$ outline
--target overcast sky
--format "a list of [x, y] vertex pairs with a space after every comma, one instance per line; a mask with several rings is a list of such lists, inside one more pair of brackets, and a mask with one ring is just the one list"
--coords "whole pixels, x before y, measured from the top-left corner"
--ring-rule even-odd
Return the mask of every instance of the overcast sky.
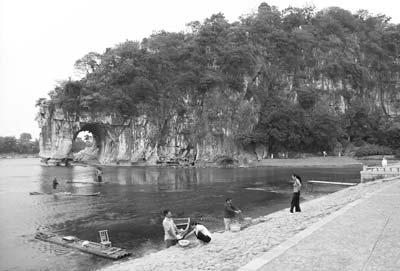
[[[262, 0], [171, 0], [165, 1], [147, 0], [111, 0], [0, 0], [0, 136], [18, 136], [23, 132], [30, 132], [35, 139], [39, 136], [39, 127], [34, 119], [37, 111], [34, 105], [36, 100], [41, 97], [47, 97], [47, 93], [54, 88], [57, 80], [62, 80], [74, 75], [73, 66], [75, 61], [91, 51], [103, 53], [106, 47], [111, 47], [126, 40], [141, 40], [157, 30], [178, 31], [185, 30], [186, 23], [197, 20], [201, 21], [215, 13], [222, 12], [230, 22], [235, 21], [239, 16], [256, 10]], [[281, 9], [291, 6], [302, 7], [307, 3], [315, 5], [318, 10], [326, 7], [337, 6], [354, 12], [360, 9], [366, 9], [375, 14], [384, 14], [391, 17], [393, 23], [400, 24], [400, 1], [390, 0], [359, 1], [343, 0], [322, 0], [306, 1], [274, 0], [264, 1]]]

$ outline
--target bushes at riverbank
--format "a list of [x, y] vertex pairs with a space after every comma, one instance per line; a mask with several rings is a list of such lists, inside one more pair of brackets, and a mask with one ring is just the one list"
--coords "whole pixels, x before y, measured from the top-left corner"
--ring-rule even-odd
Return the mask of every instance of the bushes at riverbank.
[[39, 140], [32, 140], [32, 136], [28, 133], [22, 133], [18, 140], [13, 136], [0, 137], [0, 156], [10, 157], [14, 157], [16, 155], [37, 155], [39, 152]]
[[355, 151], [355, 156], [358, 157], [368, 156], [377, 155], [390, 155], [394, 154], [394, 151], [389, 147], [371, 144], [367, 144], [359, 148]]

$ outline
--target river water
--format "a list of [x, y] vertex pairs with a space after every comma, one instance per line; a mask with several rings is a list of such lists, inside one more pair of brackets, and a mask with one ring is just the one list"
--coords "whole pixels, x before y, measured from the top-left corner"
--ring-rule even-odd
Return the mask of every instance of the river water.
[[[288, 181], [292, 172], [296, 172], [305, 180], [327, 180], [345, 182], [359, 182], [361, 167], [341, 168], [231, 168], [227, 169], [209, 168], [103, 167], [103, 180], [107, 182], [101, 185], [79, 184], [66, 183], [67, 180], [81, 180], [92, 181], [95, 177], [93, 167], [41, 167], [38, 159], [0, 159], [0, 270], [69, 270], [74, 271], [95, 270], [112, 262], [101, 258], [34, 239], [36, 232], [48, 232], [63, 235], [74, 235], [81, 239], [99, 242], [99, 230], [108, 229], [110, 239], [115, 246], [126, 248], [132, 253], [132, 257], [139, 257], [163, 248], [162, 210], [167, 208], [172, 210], [175, 217], [195, 217], [213, 231], [222, 229], [223, 205], [226, 197], [232, 197], [234, 204], [241, 209], [246, 217], [257, 217], [288, 207], [291, 195], [291, 185]], [[339, 186], [315, 186], [312, 192], [305, 189], [301, 200], [307, 200], [344, 188]], [[51, 195], [55, 192], [87, 193], [100, 192], [99, 197], [74, 197], [59, 195]], [[52, 185], [52, 180], [55, 175], [60, 183], [54, 191]], [[33, 191], [48, 193], [48, 195], [28, 195]]]

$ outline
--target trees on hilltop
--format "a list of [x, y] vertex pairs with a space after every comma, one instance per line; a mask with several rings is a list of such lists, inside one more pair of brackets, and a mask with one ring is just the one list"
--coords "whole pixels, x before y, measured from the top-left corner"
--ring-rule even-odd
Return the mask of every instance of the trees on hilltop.
[[[237, 138], [244, 144], [263, 144], [273, 148], [301, 151], [323, 149], [329, 150], [344, 140], [360, 140], [382, 144], [389, 144], [383, 135], [394, 130], [385, 124], [392, 120], [394, 110], [400, 108], [399, 92], [400, 66], [400, 25], [391, 24], [389, 18], [383, 15], [374, 15], [364, 11], [353, 13], [337, 7], [317, 11], [312, 7], [295, 8], [290, 7], [281, 11], [263, 2], [256, 13], [243, 16], [236, 22], [229, 23], [221, 13], [215, 14], [201, 22], [188, 23], [189, 31], [180, 33], [160, 31], [141, 41], [126, 41], [106, 50], [101, 54], [91, 52], [75, 62], [75, 68], [85, 76], [78, 81], [66, 81], [55, 88], [50, 94], [52, 103], [70, 112], [114, 112], [130, 117], [145, 114], [161, 123], [175, 115], [183, 116], [189, 108], [195, 108], [202, 118], [199, 124], [213, 120], [207, 117], [221, 115], [209, 97], [221, 97], [222, 103], [229, 104], [229, 98], [236, 93], [244, 93], [246, 100], [255, 102], [258, 109], [258, 124], [251, 130], [236, 132]], [[381, 133], [373, 132], [378, 128]]]

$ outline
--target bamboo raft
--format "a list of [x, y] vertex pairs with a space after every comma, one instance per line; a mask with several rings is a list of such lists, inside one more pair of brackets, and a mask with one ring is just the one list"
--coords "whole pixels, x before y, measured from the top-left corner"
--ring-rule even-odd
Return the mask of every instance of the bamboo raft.
[[50, 195], [67, 196], [99, 196], [100, 194], [100, 192], [92, 193], [77, 193], [63, 192], [51, 193], [33, 192], [29, 192], [30, 195]]
[[105, 258], [116, 260], [129, 256], [131, 253], [122, 248], [114, 247], [106, 247], [99, 243], [81, 240], [76, 237], [70, 236], [61, 237], [63, 236], [58, 236], [54, 234], [50, 234], [39, 232], [35, 235], [35, 239], [64, 246], [70, 248], [77, 249], [86, 253], [96, 255]]

